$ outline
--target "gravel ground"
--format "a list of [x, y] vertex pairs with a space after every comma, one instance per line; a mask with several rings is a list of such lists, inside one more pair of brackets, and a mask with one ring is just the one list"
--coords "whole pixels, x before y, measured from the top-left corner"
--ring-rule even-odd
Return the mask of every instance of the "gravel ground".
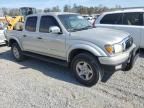
[[113, 74], [109, 80], [105, 83], [100, 82], [100, 83], [90, 88], [80, 85], [72, 76], [69, 69], [64, 67], [53, 64], [48, 63], [34, 59], [28, 59], [20, 63], [15, 62], [10, 52], [10, 48], [4, 46], [0, 48], [0, 108], [144, 108], [144, 50], [141, 54], [141, 57], [137, 61], [135, 67], [130, 71], [126, 73], [119, 71]]

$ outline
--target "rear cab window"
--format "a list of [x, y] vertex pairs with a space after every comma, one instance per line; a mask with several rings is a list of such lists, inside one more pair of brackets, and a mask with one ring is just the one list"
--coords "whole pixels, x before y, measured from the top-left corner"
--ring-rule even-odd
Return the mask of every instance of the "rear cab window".
[[32, 32], [36, 32], [37, 18], [36, 16], [31, 16], [33, 17], [28, 17], [26, 21], [25, 28], [25, 30]]

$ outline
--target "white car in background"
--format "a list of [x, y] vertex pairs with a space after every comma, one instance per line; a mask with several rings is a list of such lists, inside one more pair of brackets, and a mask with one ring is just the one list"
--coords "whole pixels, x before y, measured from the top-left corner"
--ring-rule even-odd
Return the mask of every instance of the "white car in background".
[[0, 23], [0, 45], [6, 44], [5, 43], [6, 39], [4, 33], [5, 29], [4, 28], [4, 24], [2, 23]]
[[126, 31], [126, 32], [130, 33], [134, 40], [134, 43], [138, 46], [136, 47], [144, 48], [144, 9], [142, 8], [133, 8], [131, 9], [123, 9], [118, 11], [106, 12], [99, 16], [97, 20], [96, 21], [94, 26], [97, 27], [110, 28], [120, 30]]
[[91, 16], [87, 15], [83, 15], [83, 17], [87, 20], [92, 24], [93, 24], [94, 20], [95, 19]]

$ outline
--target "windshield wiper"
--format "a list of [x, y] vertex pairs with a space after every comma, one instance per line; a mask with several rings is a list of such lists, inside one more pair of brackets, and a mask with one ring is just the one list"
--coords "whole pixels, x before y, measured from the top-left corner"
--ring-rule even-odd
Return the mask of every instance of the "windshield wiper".
[[79, 29], [73, 29], [75, 28], [71, 29], [68, 29], [68, 31], [73, 32], [79, 31]]
[[87, 26], [83, 28], [80, 29], [90, 29], [94, 27], [91, 26]]
[[91, 29], [94, 27], [90, 26], [88, 26], [81, 28], [76, 28], [78, 29], [74, 28], [68, 30], [70, 31], [73, 32], [84, 30]]

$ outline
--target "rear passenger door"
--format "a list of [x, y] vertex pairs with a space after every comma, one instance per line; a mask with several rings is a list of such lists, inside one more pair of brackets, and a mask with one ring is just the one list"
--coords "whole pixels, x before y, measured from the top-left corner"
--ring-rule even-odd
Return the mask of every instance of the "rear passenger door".
[[65, 58], [66, 56], [65, 46], [66, 36], [63, 34], [56, 34], [49, 32], [49, 28], [53, 26], [57, 26], [57, 27], [61, 28], [59, 24], [55, 18], [56, 17], [45, 15], [47, 16], [41, 16], [39, 27], [39, 36], [43, 39], [39, 40], [41, 41], [40, 46], [41, 44], [41, 52], [43, 52], [49, 56], [52, 56], [60, 58]]
[[24, 50], [29, 51], [33, 51], [31, 52], [36, 51], [38, 50], [37, 45], [38, 47], [37, 42], [37, 29], [36, 31], [38, 18], [37, 16], [30, 16], [32, 17], [28, 17], [26, 20], [24, 31], [22, 36], [20, 40], [21, 40], [22, 45], [24, 49]]

